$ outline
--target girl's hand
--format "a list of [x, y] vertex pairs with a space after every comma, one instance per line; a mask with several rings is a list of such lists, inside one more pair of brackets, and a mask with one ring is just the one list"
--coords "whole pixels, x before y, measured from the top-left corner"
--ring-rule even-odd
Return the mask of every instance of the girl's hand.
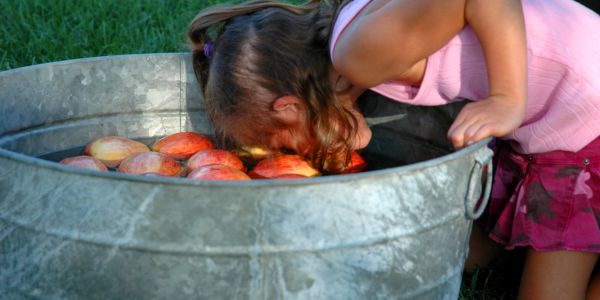
[[525, 114], [525, 101], [520, 100], [516, 101], [506, 96], [491, 96], [489, 98], [467, 104], [460, 112], [448, 131], [448, 137], [455, 149], [465, 147], [489, 136], [500, 137], [504, 136], [512, 132], [522, 124]]

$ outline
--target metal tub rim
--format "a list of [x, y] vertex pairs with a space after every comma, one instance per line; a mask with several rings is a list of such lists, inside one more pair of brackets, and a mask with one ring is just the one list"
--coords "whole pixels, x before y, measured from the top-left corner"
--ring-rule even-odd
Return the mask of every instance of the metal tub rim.
[[484, 147], [491, 141], [491, 138], [487, 138], [474, 144], [464, 148], [437, 158], [401, 166], [363, 172], [352, 174], [344, 174], [295, 179], [284, 179], [270, 180], [266, 179], [243, 181], [213, 180], [196, 180], [179, 177], [154, 177], [103, 171], [89, 170], [60, 164], [57, 162], [53, 162], [0, 148], [0, 156], [29, 165], [64, 172], [82, 175], [84, 176], [133, 181], [135, 182], [160, 183], [190, 186], [241, 186], [304, 185], [323, 184], [335, 182], [357, 180], [366, 178], [404, 174], [422, 170], [422, 169], [434, 167], [463, 157], [476, 152], [479, 148]]
[[[469, 155], [488, 144], [493, 138], [486, 138], [472, 145], [432, 159], [406, 165], [352, 174], [345, 174], [288, 180], [283, 179], [273, 180], [232, 181], [218, 180], [203, 181], [184, 178], [153, 177], [89, 170], [68, 166], [15, 152], [5, 149], [0, 145], [0, 158], [6, 158], [34, 166], [92, 177], [100, 177], [125, 180], [137, 182], [164, 183], [180, 185], [197, 186], [255, 186], [286, 185], [302, 185], [355, 180], [363, 178], [376, 177], [414, 172], [420, 169], [434, 167], [460, 158]], [[89, 63], [109, 59], [123, 59], [153, 57], [182, 57], [190, 54], [185, 52], [165, 52], [162, 53], [122, 54], [70, 59], [21, 67], [0, 72], [0, 78], [4, 76], [10, 76], [16, 73], [35, 69], [39, 69], [54, 65], [65, 65], [83, 63]], [[6, 132], [0, 132], [0, 140], [10, 139], [10, 137], [31, 129], [27, 128], [20, 131]]]
[[133, 58], [156, 57], [162, 57], [185, 56], [189, 54], [188, 52], [161, 52], [159, 53], [148, 53], [126, 54], [107, 55], [101, 56], [88, 57], [80, 58], [68, 59], [25, 66], [23, 66], [7, 70], [0, 71], [0, 77], [5, 76], [9, 76], [22, 71], [26, 71], [40, 68], [44, 68], [50, 66], [56, 66], [67, 65], [77, 63], [85, 63], [92, 62], [109, 59], [126, 59]]

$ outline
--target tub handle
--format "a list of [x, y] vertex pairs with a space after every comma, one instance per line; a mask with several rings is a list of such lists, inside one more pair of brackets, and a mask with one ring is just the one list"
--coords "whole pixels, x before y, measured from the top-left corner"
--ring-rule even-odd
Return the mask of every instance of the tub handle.
[[[466, 214], [468, 219], [474, 220], [480, 217], [483, 213], [486, 207], [490, 197], [492, 185], [493, 167], [492, 161], [493, 153], [489, 148], [485, 148], [483, 153], [475, 158], [475, 163], [471, 171], [465, 202]], [[485, 186], [481, 200], [481, 202], [477, 208], [477, 202], [480, 198], [481, 193], [476, 194], [478, 183], [481, 179], [484, 168], [484, 166], [487, 166], [487, 172], [485, 180]]]

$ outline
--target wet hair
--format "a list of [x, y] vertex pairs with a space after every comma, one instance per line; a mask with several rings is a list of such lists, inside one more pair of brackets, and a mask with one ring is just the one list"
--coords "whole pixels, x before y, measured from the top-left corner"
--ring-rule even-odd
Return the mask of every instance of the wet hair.
[[[188, 37], [192, 50], [193, 68], [198, 81], [210, 120], [214, 124], [217, 141], [225, 147], [242, 146], [270, 146], [269, 142], [276, 131], [289, 130], [292, 137], [311, 140], [314, 148], [307, 155], [318, 168], [323, 169], [326, 159], [349, 159], [351, 148], [357, 132], [357, 120], [345, 106], [336, 98], [335, 89], [329, 80], [331, 63], [328, 44], [334, 17], [347, 0], [308, 1], [302, 5], [293, 5], [275, 1], [259, 0], [231, 6], [215, 6], [200, 12], [189, 25]], [[272, 105], [276, 98], [287, 95], [296, 96], [304, 101], [307, 112], [300, 130], [275, 117]], [[211, 43], [212, 51], [207, 56], [204, 50], [207, 43]]]

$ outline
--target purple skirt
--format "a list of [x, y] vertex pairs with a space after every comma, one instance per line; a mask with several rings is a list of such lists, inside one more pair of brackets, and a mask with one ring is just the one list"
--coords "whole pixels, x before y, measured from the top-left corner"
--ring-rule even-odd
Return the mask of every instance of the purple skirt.
[[539, 251], [571, 250], [600, 253], [600, 137], [578, 152], [555, 151], [538, 154], [526, 155], [515, 152], [508, 143], [501, 141], [497, 142], [496, 165], [492, 194], [487, 210], [487, 214], [481, 221], [492, 239], [504, 245], [508, 249], [521, 246], [529, 246]]

